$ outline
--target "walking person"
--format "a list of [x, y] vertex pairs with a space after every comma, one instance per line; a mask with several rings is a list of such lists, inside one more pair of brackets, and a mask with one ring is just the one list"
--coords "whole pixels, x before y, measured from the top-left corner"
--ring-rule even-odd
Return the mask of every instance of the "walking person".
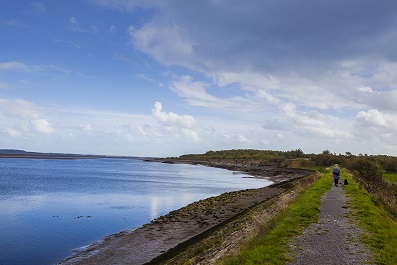
[[335, 165], [332, 171], [333, 177], [334, 179], [334, 183], [336, 187], [338, 187], [339, 179], [340, 179], [340, 175], [341, 171], [338, 164], [335, 164]]

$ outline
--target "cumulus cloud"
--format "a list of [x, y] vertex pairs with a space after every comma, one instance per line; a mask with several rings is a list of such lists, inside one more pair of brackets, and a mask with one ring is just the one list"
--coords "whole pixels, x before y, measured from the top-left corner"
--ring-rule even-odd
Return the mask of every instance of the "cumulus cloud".
[[322, 114], [316, 111], [304, 112], [298, 111], [295, 105], [291, 103], [287, 103], [282, 105], [282, 110], [286, 117], [290, 121], [290, 125], [295, 126], [295, 128], [290, 128], [297, 133], [304, 135], [314, 136], [319, 138], [323, 137], [330, 138], [334, 138], [342, 136], [347, 137], [349, 133], [344, 132], [340, 122], [335, 118], [331, 116]]
[[201, 139], [200, 138], [197, 132], [192, 130], [186, 129], [182, 129], [183, 134], [188, 138], [192, 139], [195, 142], [200, 142]]
[[29, 122], [35, 132], [40, 133], [46, 134], [50, 134], [55, 132], [55, 130], [46, 119], [36, 119]]
[[360, 122], [368, 126], [377, 126], [382, 127], [397, 128], [396, 123], [397, 125], [397, 115], [392, 116], [394, 115], [385, 114], [376, 109], [371, 109], [367, 111], [360, 111], [356, 116], [359, 122]]
[[172, 127], [173, 126], [184, 128], [192, 128], [195, 123], [195, 118], [189, 115], [179, 115], [172, 112], [167, 113], [162, 111], [162, 104], [159, 102], [155, 102], [154, 107], [152, 110], [152, 114], [155, 119], [163, 125]]
[[[171, 112], [167, 113], [162, 111], [162, 104], [159, 102], [155, 102], [154, 108], [152, 110], [152, 115], [161, 125], [165, 126], [163, 131], [167, 134], [172, 134], [176, 135], [180, 134], [186, 137], [191, 139], [195, 142], [199, 142], [200, 138], [197, 132], [193, 130], [193, 126], [194, 126], [196, 122], [193, 116], [187, 115], [181, 115]], [[141, 133], [144, 132], [141, 127]]]
[[[44, 116], [45, 110], [44, 112], [43, 108], [35, 104], [22, 99], [6, 99], [0, 98], [0, 116], [3, 121], [2, 126], [6, 127], [5, 132], [11, 137], [18, 137], [27, 134], [31, 133], [48, 134], [55, 132], [55, 130]], [[12, 123], [8, 122], [12, 120]]]

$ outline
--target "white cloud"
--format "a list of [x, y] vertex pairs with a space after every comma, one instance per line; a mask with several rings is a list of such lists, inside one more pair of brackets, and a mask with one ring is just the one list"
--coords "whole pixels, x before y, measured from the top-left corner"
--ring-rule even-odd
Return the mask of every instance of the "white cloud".
[[201, 106], [211, 107], [218, 106], [221, 102], [221, 100], [207, 93], [206, 88], [208, 84], [204, 82], [194, 82], [190, 76], [182, 76], [177, 79], [172, 81], [170, 85], [170, 89], [177, 93], [180, 96], [187, 99], [192, 105]]
[[39, 133], [50, 134], [55, 132], [55, 130], [46, 119], [36, 119], [30, 121], [30, 124], [35, 132]]
[[85, 28], [84, 30], [80, 25], [80, 24], [77, 19], [78, 18], [72, 17], [70, 17], [68, 22], [67, 29], [72, 31], [81, 32], [85, 32]]
[[18, 130], [13, 128], [6, 128], [5, 131], [9, 137], [16, 138], [21, 136], [22, 135], [21, 131]]
[[29, 102], [22, 99], [4, 99], [0, 98], [0, 112], [4, 112], [2, 113], [7, 117], [22, 119], [38, 119], [41, 115], [41, 108], [35, 104]]
[[395, 122], [397, 122], [397, 115], [394, 119], [394, 122], [392, 117], [389, 117], [384, 114], [376, 109], [371, 109], [367, 111], [360, 111], [357, 115], [357, 119], [362, 122], [370, 126], [379, 126], [390, 127], [394, 126]]
[[79, 20], [75, 17], [70, 17], [67, 24], [66, 29], [70, 30], [71, 31], [85, 33], [98, 33], [98, 28], [94, 25], [89, 25], [91, 26], [86, 25], [82, 26]]
[[184, 128], [185, 129], [182, 129], [183, 134], [188, 138], [192, 139], [195, 142], [200, 142], [201, 140], [197, 132], [196, 131]]
[[[171, 135], [173, 138], [181, 135], [194, 141], [195, 142], [199, 142], [200, 138], [197, 132], [193, 128], [196, 122], [193, 116], [187, 115], [179, 115], [171, 112], [167, 113], [162, 111], [162, 104], [159, 102], [155, 102], [154, 108], [152, 110], [152, 116], [162, 125], [166, 127], [160, 129], [160, 131], [157, 131], [157, 135], [161, 137], [165, 137]], [[141, 128], [141, 134], [143, 131]]]
[[280, 86], [280, 81], [272, 75], [268, 75], [263, 73], [245, 72], [223, 72], [217, 73], [214, 77], [220, 86], [225, 86], [230, 84], [237, 83], [243, 90], [252, 92], [258, 97], [265, 100], [267, 102], [274, 104], [280, 103], [280, 100], [273, 94], [275, 90], [278, 90]]
[[83, 132], [92, 132], [93, 130], [92, 125], [88, 123], [86, 124], [81, 124], [80, 127], [81, 128]]
[[360, 87], [356, 90], [360, 92], [372, 93], [373, 91], [374, 90], [370, 87], [366, 86], [367, 87]]
[[278, 133], [274, 136], [278, 139], [284, 139], [285, 138], [284, 134], [280, 133]]
[[335, 138], [339, 137], [348, 138], [349, 134], [343, 126], [343, 121], [329, 115], [325, 115], [318, 112], [317, 111], [303, 112], [298, 111], [296, 106], [291, 103], [287, 103], [280, 106], [286, 118], [290, 121], [289, 126], [294, 126], [288, 130], [292, 130], [296, 133], [305, 136], [321, 138], [322, 137], [331, 138]]
[[233, 113], [240, 112], [247, 112], [258, 111], [263, 108], [262, 97], [258, 97], [259, 92], [254, 89], [254, 92], [243, 96], [236, 96], [218, 97], [210, 94], [206, 90], [214, 89], [211, 84], [200, 81], [194, 81], [191, 76], [184, 75], [174, 78], [170, 83], [169, 88], [189, 103], [190, 105], [220, 110], [224, 112], [229, 112]]
[[163, 125], [168, 126], [174, 126], [184, 128], [192, 128], [195, 123], [195, 118], [189, 115], [179, 115], [171, 112], [167, 113], [162, 111], [162, 104], [159, 102], [155, 102], [154, 108], [152, 110], [153, 117], [159, 122]]
[[0, 73], [1, 71], [8, 72], [13, 72], [28, 73], [32, 74], [39, 73], [46, 71], [51, 71], [60, 72], [64, 74], [70, 74], [72, 71], [59, 67], [52, 65], [48, 65], [28, 64], [23, 62], [17, 61], [8, 61], [6, 62], [0, 62]]
[[7, 62], [1, 62], [0, 65], [0, 70], [5, 71], [30, 71], [31, 69], [29, 66], [21, 62], [17, 61], [11, 61]]
[[150, 24], [146, 24], [145, 26], [138, 30], [131, 26], [128, 29], [131, 41], [138, 49], [151, 55], [158, 60], [166, 64], [183, 64], [192, 54], [192, 48], [193, 44], [186, 40], [180, 33], [181, 29], [175, 25], [164, 24], [164, 27], [160, 27]]

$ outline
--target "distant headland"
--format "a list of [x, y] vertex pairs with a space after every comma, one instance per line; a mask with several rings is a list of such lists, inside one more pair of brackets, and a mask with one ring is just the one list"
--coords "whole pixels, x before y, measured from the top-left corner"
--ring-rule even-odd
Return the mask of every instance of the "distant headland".
[[43, 159], [85, 159], [108, 158], [116, 158], [133, 159], [137, 159], [140, 157], [126, 156], [117, 156], [101, 155], [81, 154], [59, 153], [48, 153], [34, 152], [30, 152], [22, 150], [14, 149], [0, 149], [0, 158], [20, 158]]

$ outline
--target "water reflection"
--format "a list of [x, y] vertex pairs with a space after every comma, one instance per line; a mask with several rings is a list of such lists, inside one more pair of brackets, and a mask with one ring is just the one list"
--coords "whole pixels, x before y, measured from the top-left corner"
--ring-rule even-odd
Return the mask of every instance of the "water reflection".
[[89, 244], [106, 236], [123, 230], [136, 228], [158, 217], [195, 201], [217, 195], [227, 191], [250, 188], [263, 187], [271, 183], [256, 179], [246, 179], [229, 171], [199, 166], [150, 163], [134, 160], [101, 159], [93, 160], [56, 160], [0, 159], [0, 250], [0, 264], [17, 265], [54, 264], [71, 254], [71, 250]]

